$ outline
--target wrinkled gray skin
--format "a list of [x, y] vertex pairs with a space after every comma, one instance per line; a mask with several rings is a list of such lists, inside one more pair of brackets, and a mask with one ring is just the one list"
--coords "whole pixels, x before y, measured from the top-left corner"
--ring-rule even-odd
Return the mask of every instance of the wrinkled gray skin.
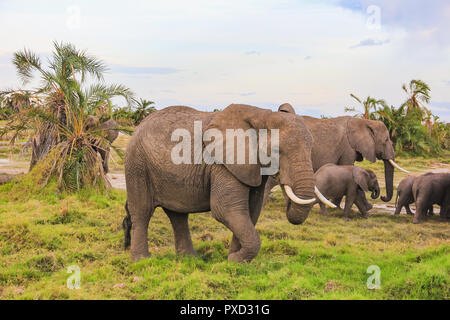
[[[414, 198], [412, 188], [415, 177], [409, 176], [402, 180], [399, 184], [397, 188], [396, 203], [396, 208], [395, 213], [396, 215], [400, 214], [402, 208], [405, 207], [407, 214], [414, 215], [410, 208], [410, 204], [414, 203]], [[433, 215], [433, 205], [428, 210], [427, 215]]]
[[414, 199], [412, 191], [412, 186], [414, 181], [414, 177], [413, 176], [409, 176], [405, 178], [399, 183], [399, 184], [397, 188], [396, 203], [396, 208], [395, 213], [396, 215], [400, 214], [402, 208], [405, 207], [407, 214], [412, 215], [414, 215], [413, 214], [409, 206], [410, 204], [414, 203]]
[[[170, 219], [174, 233], [176, 249], [178, 253], [196, 255], [192, 242], [188, 225], [188, 214], [211, 211], [213, 217], [233, 231], [233, 239], [230, 247], [228, 261], [250, 261], [258, 254], [261, 242], [255, 228], [261, 210], [265, 184], [268, 176], [261, 176], [261, 164], [246, 165], [224, 164], [174, 164], [171, 159], [171, 151], [180, 141], [172, 142], [171, 136], [175, 129], [185, 129], [193, 135], [194, 121], [201, 121], [203, 130], [216, 129], [222, 133], [226, 144], [225, 129], [270, 129], [279, 129], [280, 151], [280, 165], [279, 174], [281, 183], [291, 186], [297, 196], [306, 199], [314, 198], [314, 179], [311, 161], [312, 138], [302, 119], [293, 115], [280, 113], [245, 105], [231, 105], [222, 111], [213, 113], [200, 111], [184, 106], [174, 106], [153, 113], [138, 126], [128, 145], [125, 157], [125, 170], [127, 190], [127, 215], [123, 222], [125, 234], [125, 247], [131, 242], [131, 256], [134, 261], [148, 256], [148, 225], [156, 207], [162, 207]], [[288, 220], [294, 224], [304, 223], [313, 205], [298, 205], [288, 201], [286, 212]]]
[[[386, 189], [386, 196], [380, 197], [384, 202], [388, 202], [392, 199], [393, 193], [393, 186], [394, 168], [387, 160], [395, 160], [395, 156], [393, 146], [389, 136], [389, 132], [383, 122], [379, 121], [367, 120], [346, 116], [328, 119], [319, 119], [307, 116], [303, 116], [306, 125], [313, 136], [314, 142], [312, 152], [312, 160], [313, 168], [315, 172], [325, 164], [330, 163], [341, 165], [353, 165], [355, 161], [362, 161], [364, 158], [374, 163], [377, 159], [384, 160]], [[280, 106], [278, 110], [282, 112], [295, 114], [295, 109], [287, 103]], [[269, 178], [266, 189], [266, 197], [277, 183], [274, 179]], [[339, 206], [342, 199], [337, 197], [331, 202]]]
[[450, 219], [450, 173], [429, 173], [415, 178], [413, 183], [412, 190], [416, 207], [416, 212], [414, 216], [413, 223], [421, 223], [425, 217], [426, 211], [434, 204], [440, 205], [440, 217], [443, 219]]
[[[105, 122], [100, 124], [98, 118], [94, 116], [88, 116], [86, 123], [86, 129], [100, 130], [104, 130], [104, 135], [106, 139], [112, 144], [118, 137], [119, 133], [117, 129], [119, 126], [115, 120], [111, 119]], [[109, 164], [108, 166], [110, 151], [110, 146], [103, 146], [98, 148], [93, 145], [93, 149], [101, 155], [102, 159], [102, 163], [104, 172], [108, 174], [109, 168]]]
[[[380, 190], [377, 178], [373, 171], [360, 168], [361, 167], [344, 165], [326, 164], [319, 169], [315, 174], [316, 181], [316, 185], [326, 198], [341, 198], [345, 196], [344, 216], [348, 219], [353, 204], [355, 203], [363, 217], [368, 217], [368, 211], [373, 207], [366, 200], [365, 192], [372, 191], [371, 197], [374, 199], [379, 198]], [[325, 205], [319, 202], [323, 214], [328, 215]]]

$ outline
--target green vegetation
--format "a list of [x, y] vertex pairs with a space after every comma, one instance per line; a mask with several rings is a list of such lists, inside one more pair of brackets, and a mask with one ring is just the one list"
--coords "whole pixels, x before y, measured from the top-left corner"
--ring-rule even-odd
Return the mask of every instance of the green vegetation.
[[[364, 101], [352, 94], [351, 95], [363, 108], [363, 112], [357, 112], [356, 116], [366, 119], [377, 120], [383, 121], [388, 129], [397, 155], [424, 156], [442, 156], [445, 150], [450, 150], [450, 125], [440, 121], [438, 116], [433, 115], [429, 108], [425, 105], [430, 103], [431, 98], [430, 94], [431, 90], [427, 84], [420, 80], [412, 80], [407, 87], [405, 84], [401, 87], [407, 96], [407, 100], [402, 105], [397, 108], [393, 106], [389, 107], [384, 100], [379, 100], [369, 97]], [[348, 112], [356, 112], [355, 108], [344, 108]]]
[[142, 120], [157, 109], [153, 106], [154, 102], [143, 99], [138, 99], [140, 100], [135, 100], [134, 106], [130, 106], [126, 107], [118, 108], [115, 109], [112, 114], [112, 118], [122, 123], [123, 123], [135, 126], [139, 125]]
[[[108, 145], [103, 133], [87, 125], [91, 115], [100, 121], [113, 118], [130, 128], [139, 123], [155, 109], [150, 101], [135, 99], [129, 89], [120, 85], [104, 85], [102, 76], [106, 68], [103, 62], [68, 44], [54, 43], [54, 52], [47, 68], [42, 65], [38, 56], [27, 50], [15, 53], [14, 63], [20, 76], [26, 84], [37, 73], [41, 81], [41, 88], [0, 93], [0, 132], [2, 136], [0, 158], [10, 157], [21, 161], [10, 165], [24, 171], [30, 158], [37, 160], [32, 172], [0, 187], [0, 299], [309, 299], [450, 299], [450, 233], [447, 222], [441, 222], [437, 216], [420, 225], [412, 225], [410, 216], [393, 216], [389, 206], [379, 200], [369, 219], [363, 219], [354, 211], [351, 221], [344, 221], [341, 212], [333, 211], [331, 217], [323, 217], [316, 206], [303, 226], [295, 226], [288, 223], [284, 211], [284, 199], [280, 191], [274, 192], [274, 198], [263, 211], [257, 227], [262, 240], [262, 248], [255, 260], [245, 265], [226, 262], [232, 233], [207, 213], [190, 215], [190, 229], [199, 258], [175, 255], [171, 224], [162, 210], [157, 209], [150, 224], [149, 243], [152, 258], [133, 263], [128, 252], [123, 250], [122, 223], [126, 192], [114, 189], [106, 191], [103, 170], [94, 149]], [[436, 166], [440, 167], [450, 165], [449, 126], [441, 122], [423, 105], [430, 102], [430, 87], [418, 80], [412, 80], [409, 86], [402, 86], [409, 99], [398, 108], [390, 107], [383, 101], [369, 97], [364, 101], [351, 94], [364, 108], [361, 117], [383, 121], [389, 130], [398, 154], [397, 163], [414, 173], [423, 173]], [[121, 134], [114, 144], [111, 156], [113, 170], [123, 170], [122, 152], [130, 138]], [[372, 264], [381, 268], [381, 290], [368, 290], [366, 270]], [[79, 266], [81, 273], [81, 290], [71, 290], [66, 287], [69, 266]], [[379, 177], [383, 177], [383, 162], [364, 162], [360, 166], [374, 170]], [[117, 96], [123, 97], [128, 105], [118, 109], [111, 100]], [[20, 143], [31, 141], [31, 150], [23, 152]], [[434, 154], [434, 159], [410, 156]], [[405, 176], [396, 173], [394, 185]]]
[[[40, 87], [32, 91], [3, 92], [1, 96], [8, 101], [6, 105], [12, 113], [9, 117], [8, 122], [0, 133], [2, 136], [9, 135], [10, 142], [14, 144], [18, 137], [26, 135], [30, 139], [32, 151], [31, 169], [39, 162], [44, 162], [49, 166], [41, 171], [47, 173], [46, 182], [56, 176], [60, 189], [78, 190], [84, 186], [101, 185], [105, 178], [100, 159], [95, 149], [107, 148], [109, 143], [100, 127], [92, 123], [94, 119], [103, 118], [107, 115], [111, 115], [113, 106], [111, 100], [116, 97], [122, 97], [131, 104], [133, 93], [123, 85], [106, 85], [103, 81], [103, 74], [107, 69], [102, 61], [77, 49], [73, 45], [54, 42], [54, 51], [46, 67], [42, 64], [41, 59], [34, 53], [26, 49], [15, 53], [13, 61], [19, 76], [25, 85], [31, 81], [36, 73], [39, 75]], [[30, 174], [35, 174], [33, 169]]]
[[[284, 201], [280, 191], [275, 192], [274, 199], [263, 212], [257, 226], [262, 242], [260, 254], [249, 264], [227, 263], [227, 251], [231, 238], [231, 232], [207, 214], [192, 214], [190, 220], [191, 233], [200, 258], [177, 256], [174, 249], [172, 229], [166, 215], [159, 208], [150, 222], [149, 245], [152, 257], [136, 263], [131, 262], [129, 252], [123, 251], [123, 235], [121, 224], [124, 214], [125, 192], [117, 190], [98, 193], [88, 189], [74, 194], [59, 193], [55, 182], [40, 191], [34, 187], [35, 181], [25, 180], [0, 186], [0, 299], [261, 299], [450, 299], [450, 248], [448, 223], [441, 222], [437, 216], [420, 225], [412, 224], [410, 215], [393, 216], [385, 210], [375, 210], [369, 219], [362, 219], [355, 209], [349, 222], [345, 221], [339, 211], [331, 211], [331, 217], [322, 216], [318, 208], [314, 208], [304, 225], [296, 226], [289, 224], [283, 211]], [[366, 289], [367, 269], [371, 265], [378, 265], [381, 270], [381, 290]], [[70, 290], [65, 286], [68, 278], [67, 267], [77, 265], [81, 271], [81, 290]], [[398, 159], [399, 163], [411, 169], [413, 163], [417, 163], [416, 172], [424, 172], [436, 163], [426, 159], [420, 160]], [[382, 177], [382, 163], [368, 166]], [[405, 174], [397, 174], [396, 179], [401, 179]], [[366, 167], [369, 163], [360, 164]]]

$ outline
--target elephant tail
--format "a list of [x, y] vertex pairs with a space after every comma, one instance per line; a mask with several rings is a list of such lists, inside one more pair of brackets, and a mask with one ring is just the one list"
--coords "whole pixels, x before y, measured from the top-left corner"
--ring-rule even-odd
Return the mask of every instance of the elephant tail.
[[122, 224], [122, 225], [124, 232], [124, 247], [126, 251], [130, 246], [131, 242], [131, 230], [132, 226], [131, 217], [128, 208], [128, 202], [126, 202], [125, 207], [126, 212], [126, 216], [123, 221]]

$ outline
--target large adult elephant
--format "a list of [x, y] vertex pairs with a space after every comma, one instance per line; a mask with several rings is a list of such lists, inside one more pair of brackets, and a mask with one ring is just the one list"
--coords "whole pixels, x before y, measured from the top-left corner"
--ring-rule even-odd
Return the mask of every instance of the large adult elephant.
[[[310, 212], [315, 195], [320, 196], [320, 192], [316, 191], [311, 160], [312, 137], [301, 118], [294, 115], [281, 113], [246, 105], [231, 105], [222, 111], [213, 113], [200, 111], [184, 106], [169, 107], [151, 114], [137, 128], [128, 145], [125, 157], [125, 171], [127, 190], [127, 215], [124, 220], [125, 246], [131, 241], [131, 256], [134, 261], [149, 256], [148, 247], [148, 225], [156, 207], [162, 207], [170, 219], [174, 233], [177, 253], [196, 255], [192, 242], [188, 226], [188, 214], [211, 211], [214, 218], [229, 228], [233, 233], [228, 260], [233, 261], [250, 261], [258, 254], [260, 247], [260, 239], [255, 228], [261, 209], [267, 175], [261, 175], [262, 162], [260, 156], [255, 163], [234, 164], [237, 162], [220, 159], [219, 152], [215, 151], [215, 162], [196, 159], [189, 152], [187, 156], [189, 160], [179, 164], [172, 158], [180, 142], [173, 140], [173, 133], [182, 131], [188, 136], [188, 149], [203, 152], [212, 142], [212, 137], [207, 138], [207, 133], [215, 132], [214, 141], [222, 141], [227, 146], [235, 141], [234, 137], [227, 139], [229, 130], [240, 130], [247, 133], [250, 128], [260, 133], [266, 131], [270, 135], [273, 129], [279, 129], [279, 172], [280, 181], [289, 197], [286, 212], [288, 221], [294, 224], [302, 224]], [[203, 138], [211, 142], [198, 144], [195, 140]], [[247, 155], [251, 148], [244, 139]], [[201, 124], [201, 129], [195, 129], [196, 124]]]
[[[101, 132], [102, 136], [111, 144], [116, 140], [119, 134], [118, 130], [119, 126], [115, 120], [111, 119], [101, 123], [97, 117], [93, 116], [88, 116], [86, 122], [86, 130], [91, 130]], [[102, 163], [104, 172], [108, 174], [109, 168], [110, 145], [103, 145], [98, 147], [93, 145], [93, 149], [99, 153], [102, 159]]]
[[[355, 161], [362, 161], [364, 158], [374, 163], [377, 159], [384, 161], [386, 194], [380, 198], [385, 202], [389, 202], [392, 198], [393, 194], [393, 187], [394, 167], [406, 172], [395, 163], [395, 156], [393, 146], [389, 136], [389, 132], [382, 121], [366, 120], [348, 116], [326, 119], [320, 119], [307, 116], [303, 116], [304, 122], [314, 138], [311, 157], [314, 172], [324, 165], [330, 163], [340, 165], [353, 165]], [[295, 114], [295, 109], [287, 103], [280, 106], [278, 112]], [[266, 195], [277, 182], [272, 179], [267, 185]], [[338, 205], [342, 199], [334, 199], [333, 202]]]

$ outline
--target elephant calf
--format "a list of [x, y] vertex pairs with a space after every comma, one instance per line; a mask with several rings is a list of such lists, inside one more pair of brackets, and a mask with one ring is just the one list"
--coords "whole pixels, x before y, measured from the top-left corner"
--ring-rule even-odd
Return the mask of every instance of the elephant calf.
[[[414, 198], [412, 188], [415, 179], [416, 178], [412, 176], [408, 176], [402, 180], [399, 184], [397, 188], [396, 203], [396, 208], [395, 213], [396, 215], [400, 214], [402, 208], [405, 207], [407, 214], [411, 215], [415, 214], [411, 210], [409, 206], [410, 204], [414, 203]], [[428, 209], [427, 215], [433, 216], [433, 206], [431, 205]], [[427, 175], [431, 173], [427, 173]]]
[[414, 179], [412, 191], [416, 205], [416, 212], [412, 223], [420, 223], [425, 216], [428, 209], [434, 204], [438, 204], [440, 207], [440, 215], [442, 219], [446, 219], [450, 218], [450, 173], [427, 173]]
[[[321, 167], [315, 174], [316, 184], [326, 198], [331, 198], [335, 204], [340, 201], [345, 194], [345, 199], [344, 215], [348, 220], [351, 207], [355, 202], [360, 212], [364, 217], [368, 217], [368, 212], [373, 206], [368, 203], [365, 195], [365, 191], [373, 191], [371, 196], [374, 200], [380, 196], [380, 190], [377, 178], [373, 171], [360, 168], [360, 167], [348, 165], [343, 166], [332, 164], [328, 164]], [[328, 215], [326, 208], [321, 202], [320, 204], [321, 210], [324, 215]]]

